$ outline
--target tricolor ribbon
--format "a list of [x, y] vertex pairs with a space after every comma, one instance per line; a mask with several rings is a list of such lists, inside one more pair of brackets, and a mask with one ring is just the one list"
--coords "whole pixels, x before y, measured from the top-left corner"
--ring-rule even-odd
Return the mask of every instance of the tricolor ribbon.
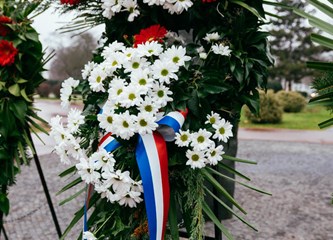
[[[169, 113], [157, 122], [159, 126], [156, 131], [151, 134], [139, 135], [136, 150], [136, 159], [142, 180], [144, 193], [144, 197], [147, 215], [150, 240], [163, 240], [165, 232], [168, 215], [170, 198], [170, 192], [168, 172], [168, 159], [166, 141], [174, 141], [175, 133], [179, 131], [184, 122], [188, 112], [187, 111], [171, 112]], [[108, 132], [100, 141], [99, 146], [110, 152], [114, 150], [120, 146], [120, 143]]]

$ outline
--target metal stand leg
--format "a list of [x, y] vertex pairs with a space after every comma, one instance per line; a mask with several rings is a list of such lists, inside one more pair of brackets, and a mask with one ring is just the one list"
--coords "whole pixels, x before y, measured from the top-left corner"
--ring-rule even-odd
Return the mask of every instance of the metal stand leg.
[[54, 208], [49, 192], [42, 169], [40, 163], [39, 159], [36, 152], [36, 149], [29, 131], [27, 131], [28, 133], [29, 140], [30, 140], [34, 149], [34, 153], [33, 155], [37, 168], [40, 178], [44, 191], [48, 204], [50, 209], [54, 224], [55, 225], [58, 236], [60, 238], [62, 234], [61, 231]]
[[9, 240], [4, 227], [3, 224], [0, 229], [0, 240], [1, 238], [1, 228], [5, 239], [5, 240]]

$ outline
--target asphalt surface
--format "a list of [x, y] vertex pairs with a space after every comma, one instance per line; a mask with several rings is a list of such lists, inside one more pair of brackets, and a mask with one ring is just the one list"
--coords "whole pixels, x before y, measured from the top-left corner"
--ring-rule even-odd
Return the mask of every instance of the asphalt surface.
[[[333, 191], [333, 138], [332, 129], [324, 131], [296, 131], [284, 130], [280, 131], [272, 130], [259, 131], [248, 129], [239, 129], [239, 146], [238, 157], [257, 161], [257, 165], [238, 164], [236, 169], [251, 178], [251, 184], [273, 194], [273, 196], [264, 195], [237, 185], [235, 198], [247, 212], [245, 218], [260, 231], [255, 232], [235, 218], [223, 222], [237, 240], [333, 240], [333, 206], [330, 201]], [[10, 188], [11, 212], [5, 219], [5, 228], [10, 239], [16, 240], [41, 239], [58, 239], [38, 175], [35, 164], [32, 162], [30, 167], [22, 167], [22, 172], [18, 175], [16, 185]], [[51, 195], [62, 230], [68, 225], [74, 214], [85, 200], [83, 195], [64, 205], [59, 207], [60, 202], [75, 192], [72, 190], [59, 195], [54, 194], [72, 179], [62, 179], [57, 175], [67, 167], [60, 163], [57, 156], [51, 153], [53, 142], [44, 136], [45, 146], [37, 140], [35, 141]], [[66, 239], [76, 239], [81, 226], [81, 222], [69, 235]], [[208, 223], [207, 236], [213, 232]], [[44, 115], [52, 116], [53, 112]], [[76, 190], [80, 189], [79, 185]]]

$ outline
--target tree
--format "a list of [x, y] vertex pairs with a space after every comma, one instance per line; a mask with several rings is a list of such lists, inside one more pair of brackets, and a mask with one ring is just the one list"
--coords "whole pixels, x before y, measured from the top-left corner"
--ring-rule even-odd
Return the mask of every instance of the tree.
[[272, 47], [271, 51], [276, 60], [275, 67], [270, 70], [270, 77], [281, 82], [285, 79], [286, 83], [285, 89], [291, 90], [292, 84], [294, 82], [298, 82], [305, 76], [313, 75], [313, 71], [305, 67], [305, 62], [321, 58], [320, 55], [325, 49], [321, 46], [315, 46], [310, 39], [310, 33], [312, 32], [312, 28], [308, 26], [303, 18], [293, 13], [293, 11], [290, 7], [293, 7], [297, 9], [306, 10], [307, 4], [303, 1], [278, 0], [279, 3], [288, 6], [288, 7], [278, 6], [275, 9], [279, 18], [272, 19], [272, 26], [271, 33], [272, 37], [271, 44]]
[[75, 37], [74, 42], [72, 39], [71, 44], [64, 45], [62, 42], [57, 49], [55, 49], [56, 54], [53, 60], [50, 65], [49, 72], [49, 79], [56, 80], [63, 80], [72, 77], [76, 79], [81, 79], [81, 70], [86, 63], [92, 58], [92, 52], [96, 49], [97, 41], [91, 33], [85, 33]]

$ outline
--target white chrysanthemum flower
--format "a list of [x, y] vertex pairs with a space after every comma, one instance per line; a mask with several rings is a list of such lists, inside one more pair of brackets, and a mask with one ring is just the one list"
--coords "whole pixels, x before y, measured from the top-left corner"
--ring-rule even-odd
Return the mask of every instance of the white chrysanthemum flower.
[[165, 0], [143, 0], [143, 2], [148, 4], [149, 6], [156, 5], [163, 5], [165, 2]]
[[134, 123], [135, 117], [134, 115], [130, 115], [128, 111], [126, 111], [126, 112], [118, 114], [116, 118], [114, 120], [115, 127], [113, 132], [119, 137], [125, 140], [128, 140], [135, 134], [134, 129], [135, 131], [135, 127]]
[[141, 96], [140, 96], [142, 93], [142, 89], [136, 87], [136, 85], [130, 84], [128, 86], [124, 88], [123, 92], [120, 96], [118, 102], [119, 100], [120, 105], [126, 108], [128, 108], [132, 106], [138, 106], [142, 101], [143, 100]]
[[188, 160], [186, 163], [186, 165], [190, 165], [192, 169], [198, 168], [202, 168], [205, 167], [205, 163], [207, 159], [206, 160], [204, 152], [196, 150], [188, 150], [187, 149], [186, 156]]
[[130, 13], [127, 20], [130, 22], [133, 22], [136, 17], [140, 15], [140, 11], [137, 9], [138, 7], [137, 1], [136, 0], [132, 1], [134, 0], [124, 0], [123, 5], [124, 9]]
[[102, 173], [102, 177], [112, 186], [112, 190], [116, 193], [120, 195], [127, 193], [129, 191], [130, 191], [132, 179], [131, 179], [129, 171], [121, 172], [121, 170], [117, 170], [116, 172], [107, 172]]
[[87, 79], [91, 72], [96, 66], [97, 68], [97, 64], [93, 62], [91, 62], [89, 61], [86, 65], [85, 63], [84, 69], [81, 70], [83, 71], [81, 71], [83, 79]]
[[155, 99], [150, 97], [145, 97], [145, 99], [139, 104], [138, 109], [139, 111], [144, 113], [145, 112], [154, 115], [158, 112], [161, 106], [161, 105], [156, 103]]
[[229, 47], [230, 46], [226, 46], [223, 44], [214, 44], [212, 47], [212, 51], [216, 54], [224, 56], [230, 56], [231, 52], [232, 52]]
[[126, 60], [128, 60], [132, 58], [133, 56], [138, 55], [137, 48], [127, 47], [129, 48], [126, 48], [122, 51], [124, 55]]
[[216, 123], [220, 121], [221, 119], [220, 115], [211, 111], [211, 114], [206, 116], [207, 120], [205, 123], [207, 124], [211, 124], [211, 125]]
[[138, 192], [143, 193], [143, 191], [142, 180], [138, 181], [133, 181], [132, 183], [131, 190], [134, 191]]
[[178, 66], [184, 66], [186, 61], [187, 61], [191, 60], [191, 57], [187, 56], [186, 55], [186, 50], [185, 48], [181, 46], [177, 47], [173, 45], [160, 55], [161, 62], [162, 61], [170, 61]]
[[97, 171], [98, 170], [102, 169], [102, 171], [109, 171], [113, 172], [114, 170], [115, 160], [112, 153], [108, 153], [105, 149], [99, 149], [98, 151], [94, 153], [89, 157], [89, 161], [93, 161], [94, 163], [94, 167]]
[[107, 184], [106, 184], [104, 180], [103, 182], [95, 183], [94, 186], [94, 190], [98, 193], [100, 194], [101, 198], [106, 198], [107, 196], [107, 192], [109, 191], [108, 189], [112, 186]]
[[191, 141], [191, 134], [188, 129], [187, 131], [186, 129], [186, 131], [180, 130], [179, 133], [176, 133], [175, 140], [175, 144], [179, 146], [180, 147], [188, 147]]
[[135, 55], [128, 61], [124, 62], [123, 66], [125, 70], [124, 69], [125, 73], [127, 73], [135, 71], [140, 71], [145, 68], [149, 66], [150, 64], [147, 60], [146, 58], [140, 57], [136, 55]]
[[127, 85], [127, 82], [123, 79], [116, 77], [110, 82], [109, 87], [108, 94], [109, 94], [108, 98], [111, 102], [115, 102], [116, 99], [123, 93], [124, 89]]
[[68, 120], [67, 127], [71, 133], [74, 133], [78, 131], [80, 125], [84, 123], [84, 116], [80, 114], [83, 112], [77, 109], [73, 108], [69, 111], [68, 116]]
[[81, 139], [79, 138], [74, 140], [76, 141], [74, 142], [75, 141], [71, 141], [71, 145], [73, 146], [67, 148], [67, 154], [77, 160], [79, 160], [81, 158], [86, 156], [85, 150], [81, 149], [81, 147], [79, 143]]
[[149, 69], [143, 69], [142, 71], [138, 71], [132, 72], [131, 77], [131, 83], [137, 87], [143, 94], [147, 92], [153, 85], [154, 79], [150, 77], [150, 73]]
[[153, 75], [153, 78], [158, 80], [162, 83], [166, 82], [165, 83], [169, 84], [171, 79], [178, 80], [178, 76], [175, 74], [178, 70], [179, 68], [176, 64], [170, 61], [166, 61], [156, 60], [152, 66], [151, 67]]
[[103, 129], [107, 132], [113, 132], [115, 127], [114, 121], [115, 115], [114, 111], [110, 111], [106, 110], [103, 109], [103, 112], [97, 115], [97, 118], [99, 122], [99, 127]]
[[125, 59], [124, 54], [120, 52], [115, 52], [115, 53], [110, 55], [103, 63], [101, 63], [100, 67], [106, 72], [108, 76], [113, 76], [115, 71], [120, 68], [121, 68], [123, 63]]
[[127, 193], [122, 196], [122, 198], [117, 202], [122, 206], [129, 206], [131, 208], [136, 207], [138, 202], [139, 204], [144, 199], [140, 198], [141, 193], [140, 192], [132, 191], [128, 191]]
[[156, 121], [156, 117], [153, 115], [146, 112], [140, 112], [137, 117], [136, 122], [135, 132], [136, 132], [142, 135], [152, 133], [158, 126], [158, 124], [154, 121]]
[[112, 9], [111, 7], [114, 5], [114, 0], [102, 0], [102, 4], [101, 7], [103, 10], [103, 14], [102, 12], [103, 17], [110, 19], [115, 15], [115, 13]]
[[67, 148], [66, 148], [61, 145], [56, 145], [54, 148], [54, 149], [56, 153], [59, 157], [60, 158], [60, 162], [67, 165], [71, 164], [71, 161], [67, 153]]
[[168, 2], [173, 3], [174, 6], [173, 7], [172, 11], [176, 12], [177, 14], [181, 14], [184, 10], [187, 11], [189, 7], [190, 8], [193, 4], [194, 3], [190, 0], [167, 0]]
[[157, 104], [161, 106], [162, 107], [166, 106], [168, 102], [172, 101], [173, 99], [169, 96], [172, 95], [172, 91], [167, 87], [161, 84], [154, 84], [152, 89], [152, 93], [151, 96], [153, 100]]
[[107, 76], [107, 73], [99, 66], [92, 70], [91, 74], [88, 79], [91, 90], [95, 92], [105, 92], [105, 90], [103, 82]]
[[146, 42], [138, 45], [137, 49], [139, 56], [144, 56], [148, 57], [153, 56], [159, 56], [163, 51], [162, 45], [156, 41], [148, 41]]
[[211, 33], [207, 33], [205, 37], [203, 39], [209, 43], [212, 42], [214, 42], [220, 39], [220, 36], [218, 32], [215, 32]]
[[61, 106], [64, 108], [68, 108], [70, 104], [69, 103], [71, 94], [72, 96], [73, 89], [77, 87], [79, 84], [79, 80], [75, 80], [71, 77], [63, 81], [62, 86], [61, 90], [60, 88], [60, 92]]
[[86, 232], [83, 232], [83, 239], [88, 240], [97, 240], [97, 239], [94, 235], [94, 234], [88, 231], [84, 231]]
[[202, 52], [200, 53], [199, 54], [199, 58], [204, 60], [207, 59], [207, 55], [208, 57], [207, 53], [203, 52]]
[[224, 158], [222, 156], [225, 152], [223, 151], [223, 147], [224, 146], [220, 145], [216, 147], [214, 146], [212, 146], [206, 153], [207, 160], [210, 165], [215, 165]]
[[199, 129], [199, 131], [191, 134], [192, 138], [191, 146], [195, 149], [202, 150], [206, 150], [211, 147], [215, 143], [210, 139], [211, 135], [213, 134], [205, 129]]
[[84, 158], [80, 158], [80, 163], [76, 164], [76, 167], [78, 171], [78, 174], [81, 176], [82, 180], [86, 182], [87, 184], [92, 183], [98, 182], [100, 177], [100, 173], [96, 171], [95, 172], [94, 163], [92, 160], [88, 160]]
[[108, 59], [112, 57], [112, 55], [119, 51], [121, 51], [125, 50], [125, 48], [124, 43], [116, 41], [114, 41], [104, 48], [101, 54], [104, 58], [104, 59]]
[[213, 128], [216, 130], [214, 135], [213, 136], [214, 139], [217, 139], [221, 141], [226, 142], [228, 141], [229, 137], [233, 137], [232, 128], [233, 127], [231, 123], [222, 118], [221, 121], [216, 122], [218, 123], [213, 124]]

